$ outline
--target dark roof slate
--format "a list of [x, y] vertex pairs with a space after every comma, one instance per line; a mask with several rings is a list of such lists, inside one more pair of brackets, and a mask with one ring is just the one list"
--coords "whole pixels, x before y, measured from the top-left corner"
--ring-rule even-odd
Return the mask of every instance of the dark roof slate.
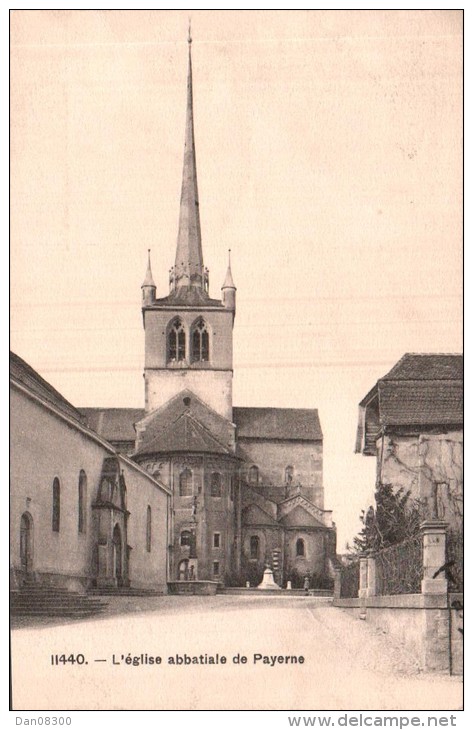
[[233, 418], [237, 428], [237, 438], [265, 439], [307, 441], [321, 441], [323, 437], [317, 409], [274, 408], [242, 407], [233, 407]]
[[[260, 408], [242, 407], [233, 407], [233, 420], [237, 427], [237, 436], [242, 438], [319, 441], [323, 439], [317, 409]], [[80, 412], [85, 416], [89, 427], [112, 442], [121, 441], [134, 441], [136, 436], [134, 425], [145, 417], [145, 410], [138, 408], [80, 408]], [[178, 398], [177, 406], [180, 411], [184, 392]]]
[[155, 437], [145, 441], [136, 451], [134, 455], [141, 455], [159, 453], [181, 452], [221, 454], [231, 454], [230, 449], [226, 448], [201, 424], [189, 414], [185, 413], [179, 416], [178, 420], [170, 424], [169, 428], [161, 430]]
[[360, 402], [360, 408], [355, 451], [371, 455], [375, 453], [376, 436], [381, 427], [457, 427], [463, 424], [463, 356], [459, 354], [424, 354], [406, 353], [387, 374], [378, 380], [376, 384]]
[[459, 354], [444, 354], [406, 353], [382, 379], [382, 381], [391, 380], [463, 380], [463, 355]]
[[134, 442], [136, 437], [134, 424], [139, 421], [144, 417], [145, 413], [144, 409], [140, 408], [80, 408], [81, 413], [84, 415], [88, 426], [97, 433], [110, 441], [114, 442], [121, 441]]
[[20, 383], [34, 393], [56, 407], [66, 415], [73, 418], [78, 421], [82, 422], [81, 413], [67, 399], [45, 380], [29, 365], [24, 360], [14, 353], [10, 351], [10, 377]]
[[321, 527], [325, 529], [325, 525], [314, 517], [310, 512], [301, 505], [298, 505], [292, 510], [278, 519], [281, 524], [286, 527]]
[[234, 454], [234, 427], [232, 423], [224, 418], [204, 403], [191, 391], [187, 389], [182, 391], [165, 404], [154, 411], [144, 416], [137, 424], [138, 439], [136, 454], [178, 451], [187, 451], [220, 454]]
[[388, 381], [380, 380], [379, 385], [379, 411], [380, 425], [438, 425], [459, 424], [463, 423], [463, 383], [459, 381]]
[[224, 308], [222, 301], [217, 299], [212, 299], [202, 288], [191, 286], [182, 286], [172, 290], [168, 296], [156, 299], [154, 305], [159, 306], [202, 306], [209, 307]]

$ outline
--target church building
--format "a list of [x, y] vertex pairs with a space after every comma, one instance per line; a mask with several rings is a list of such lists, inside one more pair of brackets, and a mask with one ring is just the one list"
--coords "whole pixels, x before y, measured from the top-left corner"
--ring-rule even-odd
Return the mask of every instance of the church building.
[[336, 550], [336, 534], [331, 512], [324, 509], [323, 466], [323, 438], [317, 410], [239, 407], [234, 406], [232, 392], [233, 368], [233, 331], [237, 306], [237, 292], [229, 260], [219, 299], [210, 295], [209, 272], [204, 263], [200, 221], [194, 134], [191, 41], [189, 47], [185, 144], [178, 234], [174, 266], [169, 270], [169, 290], [164, 297], [157, 289], [152, 276], [150, 255], [142, 288], [142, 312], [145, 335], [144, 379], [144, 409], [114, 408], [81, 408], [89, 426], [171, 491], [169, 560], [170, 580], [213, 580], [232, 585], [259, 584], [266, 564], [272, 566], [277, 583], [301, 586], [307, 576], [313, 587], [327, 587], [331, 576], [331, 560]]

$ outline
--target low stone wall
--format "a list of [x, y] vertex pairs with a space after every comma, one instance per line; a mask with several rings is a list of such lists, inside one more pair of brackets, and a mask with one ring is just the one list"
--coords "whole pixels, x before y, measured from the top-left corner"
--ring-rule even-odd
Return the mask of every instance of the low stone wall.
[[372, 625], [384, 631], [407, 648], [424, 671], [457, 674], [463, 674], [463, 635], [458, 629], [463, 627], [463, 598], [462, 594], [455, 595], [455, 603], [452, 607], [452, 597], [445, 594], [405, 594], [390, 596], [368, 596], [361, 598], [335, 598], [333, 605], [366, 620]]
[[202, 581], [196, 580], [194, 581], [176, 581], [168, 583], [168, 593], [172, 595], [216, 595], [219, 583], [215, 581]]
[[[425, 671], [459, 674], [463, 672], [463, 594], [450, 592], [445, 570], [449, 556], [447, 552], [447, 523], [435, 517], [420, 523], [420, 534], [378, 552], [367, 551], [359, 556], [359, 576], [358, 585], [343, 580], [347, 567], [335, 569], [334, 592], [334, 606], [349, 611], [384, 631], [409, 649]], [[454, 559], [461, 564], [463, 555], [463, 543], [460, 539], [455, 542]], [[412, 568], [406, 579], [407, 567]]]

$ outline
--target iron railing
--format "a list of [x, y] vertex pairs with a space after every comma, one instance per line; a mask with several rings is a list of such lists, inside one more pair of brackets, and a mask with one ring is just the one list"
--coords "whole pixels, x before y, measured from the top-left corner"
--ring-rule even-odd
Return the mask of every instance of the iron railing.
[[448, 590], [451, 592], [463, 592], [463, 533], [458, 531], [448, 530], [446, 542], [446, 577], [448, 581]]
[[376, 566], [376, 579], [377, 595], [415, 594], [421, 592], [421, 584], [423, 576], [423, 539], [420, 533], [397, 544], [384, 549], [374, 555]]
[[358, 597], [360, 576], [360, 565], [359, 560], [355, 560], [348, 565], [342, 566], [340, 574], [340, 598], [354, 598]]

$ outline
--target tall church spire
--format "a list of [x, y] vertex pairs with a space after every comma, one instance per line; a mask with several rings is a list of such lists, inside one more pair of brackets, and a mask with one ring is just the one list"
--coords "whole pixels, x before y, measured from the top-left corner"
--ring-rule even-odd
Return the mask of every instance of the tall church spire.
[[188, 46], [189, 50], [187, 89], [187, 98], [185, 144], [180, 206], [179, 225], [173, 281], [174, 288], [185, 286], [191, 286], [205, 289], [205, 275], [203, 263], [200, 222], [195, 149], [193, 115], [192, 66], [191, 51], [192, 40], [189, 26]]

